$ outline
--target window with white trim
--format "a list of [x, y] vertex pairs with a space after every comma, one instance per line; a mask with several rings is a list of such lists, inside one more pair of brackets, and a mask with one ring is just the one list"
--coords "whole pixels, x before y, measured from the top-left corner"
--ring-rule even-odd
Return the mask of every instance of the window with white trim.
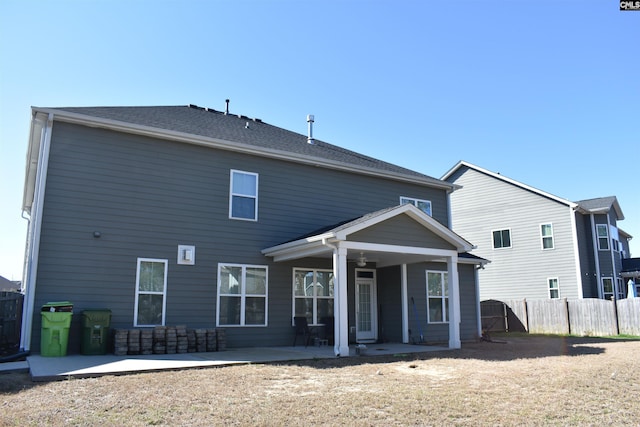
[[597, 233], [598, 241], [598, 250], [609, 250], [609, 241], [608, 224], [596, 224]]
[[217, 326], [267, 326], [267, 319], [268, 275], [268, 266], [233, 264], [220, 263], [218, 267], [218, 301]]
[[229, 213], [229, 217], [233, 219], [247, 220], [252, 221], [257, 221], [258, 213], [258, 174], [236, 170], [230, 170], [230, 190]]
[[624, 299], [625, 297], [625, 291], [624, 280], [621, 278], [617, 278], [617, 291], [618, 295], [617, 298], [620, 299]]
[[614, 283], [612, 278], [610, 277], [605, 277], [607, 278], [602, 278], [603, 296], [603, 298], [609, 300], [613, 299], [614, 293]]
[[449, 321], [448, 305], [449, 298], [448, 293], [448, 276], [447, 272], [441, 271], [426, 271], [427, 308], [428, 316], [428, 323], [446, 323]]
[[540, 228], [542, 243], [542, 249], [545, 250], [554, 248], [553, 227], [551, 223], [546, 224], [541, 224]]
[[559, 283], [558, 278], [550, 278], [546, 280], [548, 280], [549, 296], [551, 299], [555, 299], [559, 298]]
[[334, 275], [332, 270], [294, 268], [293, 273], [293, 317], [303, 316], [307, 318], [308, 323], [314, 325], [319, 324], [324, 317], [334, 317]]
[[135, 305], [134, 320], [134, 326], [160, 326], [165, 324], [166, 294], [167, 282], [168, 260], [143, 258], [138, 258], [137, 263]]
[[432, 210], [431, 201], [427, 200], [413, 198], [402, 196], [400, 198], [400, 204], [412, 204], [425, 213], [430, 216], [432, 215]]
[[501, 230], [493, 230], [492, 233], [493, 249], [503, 248], [510, 248], [511, 244], [510, 229], [503, 229]]

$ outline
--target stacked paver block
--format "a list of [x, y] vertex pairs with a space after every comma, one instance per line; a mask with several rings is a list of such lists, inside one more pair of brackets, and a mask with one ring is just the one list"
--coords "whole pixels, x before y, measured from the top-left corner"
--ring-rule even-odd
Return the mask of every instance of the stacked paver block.
[[206, 329], [197, 329], [195, 330], [196, 340], [196, 348], [197, 352], [206, 352], [207, 350], [207, 343], [206, 341], [207, 337], [206, 333]]
[[166, 354], [166, 327], [162, 326], [155, 326], [153, 334], [153, 354]]
[[153, 354], [153, 335], [154, 329], [142, 329], [140, 333], [140, 342], [141, 354], [146, 355]]
[[206, 351], [209, 352], [213, 352], [217, 351], [217, 336], [216, 329], [208, 329], [206, 332]]
[[113, 329], [114, 355], [127, 355], [171, 354], [180, 353], [225, 351], [227, 346], [226, 334], [224, 329], [219, 328], [207, 329], [202, 328], [196, 329], [187, 329], [185, 325], [179, 326], [157, 326], [153, 328], [135, 329]]
[[217, 345], [217, 351], [225, 351], [227, 346], [226, 333], [224, 329], [218, 328], [216, 329]]
[[181, 325], [176, 327], [177, 342], [177, 353], [188, 353], [188, 345], [187, 330], [185, 325]]
[[167, 327], [166, 332], [166, 353], [169, 354], [176, 354], [177, 352], [177, 337], [176, 328], [174, 327]]
[[195, 330], [191, 329], [189, 329], [188, 331], [187, 329], [188, 350], [189, 353], [196, 352], [197, 349], [196, 336]]
[[123, 329], [115, 329], [114, 332], [114, 355], [126, 355], [128, 351], [128, 340], [129, 330]]
[[140, 329], [133, 329], [129, 330], [128, 339], [128, 349], [127, 354], [134, 355], [140, 354]]

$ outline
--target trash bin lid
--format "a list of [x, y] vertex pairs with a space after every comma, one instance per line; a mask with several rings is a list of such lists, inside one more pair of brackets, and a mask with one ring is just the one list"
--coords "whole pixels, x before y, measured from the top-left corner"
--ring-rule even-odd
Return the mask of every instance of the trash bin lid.
[[72, 312], [73, 308], [73, 304], [68, 301], [62, 301], [60, 302], [49, 302], [43, 305], [41, 311], [45, 312], [49, 311], [50, 312]]

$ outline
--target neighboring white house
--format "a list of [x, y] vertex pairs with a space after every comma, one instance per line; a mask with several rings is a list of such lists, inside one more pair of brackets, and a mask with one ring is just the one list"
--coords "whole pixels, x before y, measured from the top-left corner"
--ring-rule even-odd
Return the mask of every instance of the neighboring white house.
[[629, 257], [628, 241], [632, 236], [618, 228], [618, 221], [625, 219], [615, 196], [572, 202], [461, 160], [441, 178], [460, 187], [450, 197], [453, 230], [473, 242], [477, 247], [474, 254], [492, 261], [479, 272], [480, 300], [494, 299], [553, 298], [624, 298], [626, 289], [622, 273], [622, 259]]

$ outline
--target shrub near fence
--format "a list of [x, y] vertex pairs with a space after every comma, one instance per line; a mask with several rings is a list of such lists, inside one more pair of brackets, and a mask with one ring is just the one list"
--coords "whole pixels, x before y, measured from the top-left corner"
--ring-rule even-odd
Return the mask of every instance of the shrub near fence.
[[[505, 312], [517, 319], [527, 332], [533, 333], [568, 334], [587, 336], [610, 336], [619, 334], [640, 336], [640, 298], [629, 298], [615, 301], [599, 299], [580, 299], [572, 300], [560, 299], [538, 300], [508, 300], [503, 302], [507, 308]], [[484, 315], [486, 300], [482, 304], [482, 310]], [[511, 320], [506, 324], [514, 324]]]

